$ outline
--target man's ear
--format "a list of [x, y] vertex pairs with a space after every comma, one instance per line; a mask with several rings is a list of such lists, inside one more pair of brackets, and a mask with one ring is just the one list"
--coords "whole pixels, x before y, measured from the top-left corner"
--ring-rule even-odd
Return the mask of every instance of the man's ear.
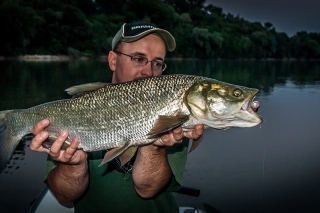
[[117, 58], [117, 54], [115, 52], [111, 51], [110, 51], [108, 55], [108, 60], [109, 66], [112, 71], [115, 71], [116, 69]]

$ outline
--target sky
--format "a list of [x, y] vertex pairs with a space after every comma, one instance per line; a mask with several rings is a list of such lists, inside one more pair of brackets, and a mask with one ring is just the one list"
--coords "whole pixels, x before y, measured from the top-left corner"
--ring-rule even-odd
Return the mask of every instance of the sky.
[[246, 20], [253, 22], [257, 21], [263, 23], [270, 22], [275, 28], [277, 32], [284, 32], [291, 36], [300, 31], [315, 32], [320, 32], [320, 0], [207, 0], [207, 3], [222, 8], [224, 13], [230, 13], [236, 16], [238, 15]]

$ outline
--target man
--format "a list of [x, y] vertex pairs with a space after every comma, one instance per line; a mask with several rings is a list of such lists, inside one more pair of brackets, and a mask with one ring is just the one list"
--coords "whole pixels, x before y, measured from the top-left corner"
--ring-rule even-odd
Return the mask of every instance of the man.
[[[179, 212], [178, 207], [170, 191], [178, 190], [181, 185], [182, 174], [185, 166], [188, 141], [181, 143], [184, 135], [189, 138], [198, 139], [203, 133], [203, 125], [197, 125], [193, 131], [185, 132], [179, 127], [165, 134], [153, 143], [148, 145], [139, 147], [135, 157], [122, 167], [116, 159], [98, 168], [104, 154], [103, 151], [88, 153], [76, 149], [79, 143], [77, 138], [73, 139], [71, 144], [65, 151], [60, 148], [68, 136], [68, 132], [63, 131], [49, 150], [42, 147], [42, 143], [49, 136], [45, 129], [49, 124], [49, 120], [43, 120], [36, 124], [33, 130], [35, 137], [29, 146], [33, 151], [47, 152], [52, 160], [48, 160], [48, 173], [46, 181], [50, 189], [61, 203], [74, 204], [75, 212]], [[175, 40], [171, 34], [148, 23], [135, 23], [123, 25], [112, 41], [112, 50], [108, 54], [109, 67], [113, 72], [112, 83], [119, 83], [144, 78], [161, 75], [166, 66], [164, 62], [166, 51], [173, 51], [175, 47]]]

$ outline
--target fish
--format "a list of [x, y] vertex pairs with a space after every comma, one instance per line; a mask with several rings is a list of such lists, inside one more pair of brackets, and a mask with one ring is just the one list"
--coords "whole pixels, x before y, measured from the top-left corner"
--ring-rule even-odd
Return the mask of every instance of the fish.
[[[56, 139], [61, 131], [66, 130], [70, 133], [64, 144], [69, 145], [74, 137], [79, 138], [80, 142], [78, 148], [86, 152], [102, 150], [108, 150], [101, 164], [105, 163], [118, 156], [123, 164], [130, 160], [140, 145], [149, 144], [153, 142], [166, 132], [180, 126], [186, 131], [193, 129], [196, 124], [204, 124], [205, 128], [226, 129], [233, 127], [252, 127], [261, 123], [262, 119], [253, 106], [257, 105], [257, 101], [253, 101], [259, 90], [231, 84], [201, 76], [200, 75], [166, 75], [135, 80], [128, 82], [114, 84], [97, 82], [74, 86], [66, 89], [71, 98], [49, 102], [25, 109], [19, 109], [0, 111], [0, 169], [4, 168], [22, 137], [31, 133], [34, 125], [42, 119], [50, 119], [50, 124], [46, 130], [49, 134], [45, 147], [50, 148], [50, 144]], [[193, 141], [190, 151], [195, 149], [202, 139]]]

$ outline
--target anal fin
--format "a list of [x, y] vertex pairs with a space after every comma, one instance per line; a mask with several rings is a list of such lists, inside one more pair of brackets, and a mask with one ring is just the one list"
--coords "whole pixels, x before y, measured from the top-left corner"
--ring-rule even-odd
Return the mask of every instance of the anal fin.
[[123, 146], [112, 149], [108, 151], [107, 151], [104, 157], [104, 158], [100, 164], [99, 167], [111, 160], [123, 153], [129, 146], [131, 144], [128, 142], [126, 142]]
[[128, 162], [135, 154], [138, 148], [137, 146], [134, 146], [130, 147], [121, 154], [119, 156], [120, 161], [122, 166]]

